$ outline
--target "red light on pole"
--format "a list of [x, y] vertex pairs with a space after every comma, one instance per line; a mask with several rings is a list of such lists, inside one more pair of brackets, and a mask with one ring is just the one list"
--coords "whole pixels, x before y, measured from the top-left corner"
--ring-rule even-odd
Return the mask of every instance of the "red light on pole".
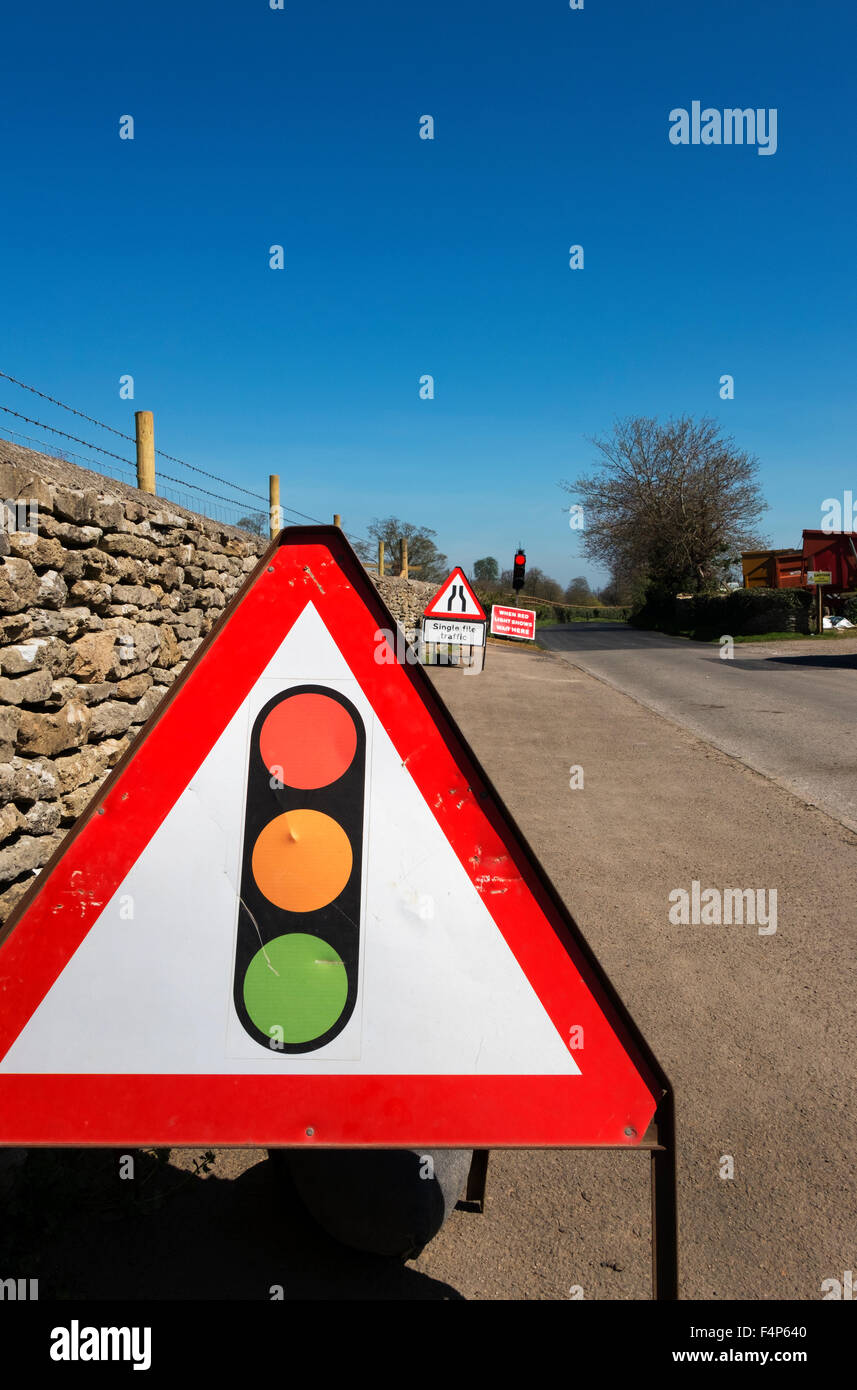
[[526, 563], [526, 554], [520, 546], [514, 557], [513, 574], [512, 584], [515, 591], [522, 589], [525, 581]]

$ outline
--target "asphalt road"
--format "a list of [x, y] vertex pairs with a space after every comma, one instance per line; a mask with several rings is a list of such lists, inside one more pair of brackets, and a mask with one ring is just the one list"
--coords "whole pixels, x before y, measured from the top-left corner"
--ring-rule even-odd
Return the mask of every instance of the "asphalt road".
[[732, 659], [722, 659], [719, 645], [702, 644], [612, 623], [583, 623], [540, 629], [539, 640], [566, 660], [702, 737], [709, 743], [790, 789], [810, 804], [822, 808], [851, 829], [857, 831], [857, 638], [813, 639], [735, 645]]

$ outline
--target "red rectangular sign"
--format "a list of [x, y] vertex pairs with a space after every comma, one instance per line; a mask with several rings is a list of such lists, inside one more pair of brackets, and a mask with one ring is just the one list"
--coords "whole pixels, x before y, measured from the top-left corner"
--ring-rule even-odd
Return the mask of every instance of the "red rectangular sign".
[[497, 605], [493, 605], [491, 611], [491, 623], [490, 630], [493, 635], [510, 636], [534, 640], [536, 627], [536, 612], [532, 610]]

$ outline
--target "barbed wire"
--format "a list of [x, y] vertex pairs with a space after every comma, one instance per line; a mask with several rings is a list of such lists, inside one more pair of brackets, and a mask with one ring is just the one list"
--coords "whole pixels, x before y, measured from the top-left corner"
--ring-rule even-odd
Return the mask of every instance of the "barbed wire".
[[324, 525], [325, 523], [316, 518], [312, 517], [284, 504], [280, 504], [280, 510], [289, 512], [301, 518], [312, 522], [315, 524]]
[[135, 469], [134, 464], [111, 451], [106, 450], [87, 441], [54, 427], [21, 414], [8, 407], [0, 405], [0, 409], [16, 418], [59, 435], [64, 438], [77, 442], [106, 456], [116, 459], [130, 468]]
[[[0, 377], [132, 444], [136, 444], [136, 439], [101, 421], [0, 370]], [[20, 420], [77, 443], [104, 456], [115, 460], [133, 472], [136, 464], [112, 452], [51, 425], [35, 420], [0, 404], [0, 409]], [[156, 448], [154, 452], [159, 457], [226, 486], [268, 506], [268, 500], [263, 496]], [[192, 482], [159, 472], [158, 476], [206, 496], [225, 502], [237, 510], [241, 510], [241, 503], [234, 499], [212, 491]], [[281, 511], [319, 525], [325, 525], [321, 520], [281, 503]], [[342, 529], [348, 540], [358, 543], [358, 539]], [[70, 451], [66, 451], [85, 462], [92, 461]], [[19, 434], [10, 429], [8, 433]]]
[[[28, 384], [23, 382], [0, 370], [0, 377], [5, 379], [61, 408], [66, 410], [104, 429], [133, 444], [137, 443], [135, 438], [125, 434], [102, 421], [87, 415]], [[229, 481], [156, 448], [156, 455], [191, 471], [207, 477], [257, 500], [267, 501], [263, 496]], [[96, 450], [98, 446], [91, 445], [86, 441], [77, 440]], [[196, 486], [192, 484], [182, 482], [183, 486]], [[98, 449], [101, 453], [109, 454], [109, 451]], [[70, 434], [64, 437], [75, 439]], [[20, 416], [18, 418], [26, 419], [28, 417]], [[57, 430], [61, 434], [65, 433]]]
[[[11, 435], [30, 444], [35, 444], [39, 446], [44, 446], [55, 449], [58, 457], [66, 461], [73, 459], [80, 460], [82, 464], [90, 465], [94, 461], [78, 453], [67, 449], [61, 449], [50, 441], [35, 438], [13, 429], [4, 423], [0, 422], [0, 427], [7, 435]], [[125, 464], [125, 466], [133, 469], [132, 465]], [[102, 465], [106, 469], [112, 465]]]
[[[135, 465], [110, 452], [49, 425], [19, 414], [7, 407], [0, 405], [0, 409], [22, 420], [60, 435], [115, 459], [134, 471]], [[159, 477], [171, 482], [177, 483], [180, 487], [188, 488], [227, 503], [237, 510], [241, 510], [241, 503], [234, 499], [215, 493], [196, 484], [164, 473], [159, 473]], [[9, 433], [18, 433], [10, 430]]]
[[157, 477], [165, 479], [172, 482], [178, 483], [181, 487], [190, 488], [207, 496], [213, 497], [226, 502], [237, 510], [242, 510], [242, 504], [234, 498], [225, 497], [221, 494], [214, 493], [207, 489], [202, 488], [198, 485], [182, 479], [178, 479], [165, 473], [158, 471]]
[[0, 376], [24, 389], [29, 391], [57, 406], [67, 410], [85, 420], [113, 433], [130, 442], [135, 444], [135, 439], [108, 425], [73, 408], [30, 385], [22, 382], [10, 375], [0, 370]]
[[[155, 455], [177, 464], [210, 479], [220, 482], [236, 491], [243, 493], [252, 498], [267, 503], [267, 499], [262, 495], [234, 484], [216, 475], [163, 452], [159, 449], [155, 449]], [[191, 483], [184, 483], [185, 486], [196, 486]]]

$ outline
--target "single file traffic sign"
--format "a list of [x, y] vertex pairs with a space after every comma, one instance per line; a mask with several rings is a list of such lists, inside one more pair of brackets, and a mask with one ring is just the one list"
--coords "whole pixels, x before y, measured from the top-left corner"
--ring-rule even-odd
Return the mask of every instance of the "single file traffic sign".
[[470, 621], [445, 618], [423, 618], [422, 635], [424, 642], [437, 642], [480, 647], [485, 645], [485, 634], [486, 624], [481, 621]]
[[487, 621], [485, 612], [478, 598], [460, 567], [456, 567], [443, 583], [424, 611], [424, 617], [429, 618], [459, 619], [463, 618], [476, 619], [484, 623]]
[[0, 1142], [8, 1144], [334, 1146], [640, 1146], [668, 1088], [660, 1069], [420, 665], [395, 659], [395, 623], [339, 528], [307, 527], [283, 531], [9, 920], [0, 945]]

